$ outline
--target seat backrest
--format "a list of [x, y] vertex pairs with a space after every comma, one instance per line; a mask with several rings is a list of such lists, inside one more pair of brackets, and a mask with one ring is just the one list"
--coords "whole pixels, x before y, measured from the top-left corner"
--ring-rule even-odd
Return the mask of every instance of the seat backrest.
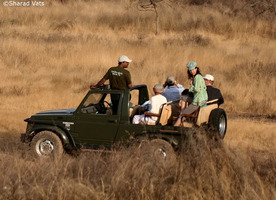
[[163, 110], [167, 103], [165, 103], [161, 105], [159, 109], [159, 113], [158, 114], [154, 113], [147, 112], [143, 113], [145, 114], [145, 118], [150, 117], [152, 117], [153, 120], [153, 117], [158, 120], [154, 121], [156, 122], [151, 122], [146, 120], [146, 122], [141, 122], [142, 124], [155, 125], [159, 124], [161, 114], [163, 113]]
[[209, 105], [208, 105], [204, 107], [200, 108], [197, 119], [196, 123], [199, 127], [202, 123], [208, 123], [210, 114], [213, 109], [218, 108], [218, 104], [211, 104]]
[[166, 104], [164, 105], [163, 106], [160, 112], [160, 114], [159, 121], [156, 123], [159, 123], [163, 126], [167, 124], [168, 123], [168, 119], [169, 119], [172, 113], [171, 105]]
[[180, 110], [179, 101], [172, 101], [170, 102], [166, 102], [168, 103], [164, 104], [160, 113], [159, 123], [164, 126], [168, 124], [172, 124], [173, 122], [173, 116], [178, 117], [180, 113]]
[[167, 125], [168, 123], [172, 123], [173, 117], [174, 116], [179, 116], [180, 112], [179, 100], [175, 100], [177, 101], [172, 101], [162, 104], [160, 108], [159, 116], [154, 116], [158, 118], [156, 122], [157, 123], [146, 123], [149, 125], [154, 125], [161, 124], [163, 126]]

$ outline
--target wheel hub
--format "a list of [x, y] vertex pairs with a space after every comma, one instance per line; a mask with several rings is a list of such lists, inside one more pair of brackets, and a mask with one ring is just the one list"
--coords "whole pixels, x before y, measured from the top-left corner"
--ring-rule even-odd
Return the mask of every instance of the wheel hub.
[[167, 155], [164, 149], [160, 148], [157, 150], [157, 152], [165, 161], [167, 157]]
[[43, 140], [45, 141], [40, 142], [37, 148], [37, 153], [40, 155], [47, 155], [51, 154], [54, 149], [54, 147], [53, 143], [49, 140]]
[[225, 133], [226, 125], [226, 121], [224, 116], [221, 116], [219, 122], [219, 132], [222, 137]]

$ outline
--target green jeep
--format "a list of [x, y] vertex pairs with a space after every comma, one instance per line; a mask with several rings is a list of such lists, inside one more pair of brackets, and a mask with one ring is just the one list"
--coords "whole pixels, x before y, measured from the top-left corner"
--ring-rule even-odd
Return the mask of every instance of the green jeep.
[[[156, 151], [160, 152], [164, 158], [178, 147], [191, 126], [174, 127], [169, 119], [165, 122], [153, 124], [132, 124], [132, 119], [134, 115], [130, 100], [136, 101], [135, 106], [140, 105], [149, 100], [148, 90], [146, 85], [135, 85], [129, 90], [110, 90], [108, 84], [99, 88], [90, 90], [80, 104], [76, 109], [71, 109], [47, 111], [38, 113], [24, 120], [27, 124], [26, 133], [21, 134], [21, 141], [30, 144], [31, 151], [37, 156], [47, 157], [54, 156], [60, 156], [63, 152], [70, 153], [77, 151], [89, 149], [96, 150], [102, 149], [106, 150], [110, 150], [118, 143], [126, 143], [133, 139], [148, 138], [152, 143], [157, 145]], [[219, 107], [211, 110], [206, 121], [198, 125], [206, 124], [214, 129], [223, 140], [226, 131], [227, 123], [225, 111]], [[192, 116], [186, 116], [193, 126], [198, 126], [197, 118], [198, 114]], [[118, 105], [116, 115], [113, 111], [111, 100], [115, 96], [118, 100]], [[177, 105], [179, 103], [169, 102], [160, 109], [159, 119], [161, 118], [164, 108], [171, 104]], [[171, 118], [175, 118], [180, 115], [174, 116], [170, 112]]]

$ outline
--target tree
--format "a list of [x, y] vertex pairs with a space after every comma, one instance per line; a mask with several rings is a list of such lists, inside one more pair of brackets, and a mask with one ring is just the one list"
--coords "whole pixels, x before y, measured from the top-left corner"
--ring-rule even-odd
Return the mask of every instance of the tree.
[[155, 13], [155, 21], [156, 29], [155, 34], [158, 35], [159, 33], [159, 14], [158, 5], [162, 2], [164, 2], [168, 4], [169, 3], [165, 0], [138, 0], [138, 9], [141, 11], [150, 11]]

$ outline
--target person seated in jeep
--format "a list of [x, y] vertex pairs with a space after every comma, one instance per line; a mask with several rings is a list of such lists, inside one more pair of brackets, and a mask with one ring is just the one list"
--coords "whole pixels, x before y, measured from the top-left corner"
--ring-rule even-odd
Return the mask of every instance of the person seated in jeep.
[[[134, 115], [133, 120], [133, 124], [138, 124], [142, 123], [149, 124], [155, 124], [158, 118], [159, 117], [153, 115], [158, 115], [163, 104], [164, 104], [168, 101], [166, 99], [162, 94], [164, 89], [162, 84], [156, 84], [153, 89], [155, 95], [151, 98], [147, 105], [149, 105], [149, 111], [147, 111], [143, 114], [139, 115]], [[144, 106], [146, 106], [145, 104]]]
[[209, 101], [216, 99], [218, 99], [218, 105], [222, 104], [224, 103], [224, 99], [219, 89], [214, 87], [213, 88], [214, 81], [214, 77], [212, 75], [208, 74], [207, 74], [202, 78], [204, 78], [205, 84], [207, 88], [208, 100]]
[[196, 62], [192, 61], [187, 64], [187, 73], [190, 80], [191, 78], [191, 85], [188, 91], [193, 93], [193, 97], [189, 103], [189, 96], [185, 97], [181, 107], [181, 114], [174, 125], [175, 126], [180, 126], [183, 118], [182, 115], [185, 114], [191, 114], [197, 110], [201, 107], [206, 105], [204, 104], [208, 99], [208, 94], [207, 96], [206, 86], [204, 82], [204, 80], [200, 72], [200, 70]]
[[171, 101], [179, 100], [182, 92], [184, 89], [184, 87], [180, 84], [178, 84], [173, 76], [168, 76], [166, 82], [165, 80], [164, 89], [164, 93], [163, 91], [162, 95], [165, 96], [168, 102]]

